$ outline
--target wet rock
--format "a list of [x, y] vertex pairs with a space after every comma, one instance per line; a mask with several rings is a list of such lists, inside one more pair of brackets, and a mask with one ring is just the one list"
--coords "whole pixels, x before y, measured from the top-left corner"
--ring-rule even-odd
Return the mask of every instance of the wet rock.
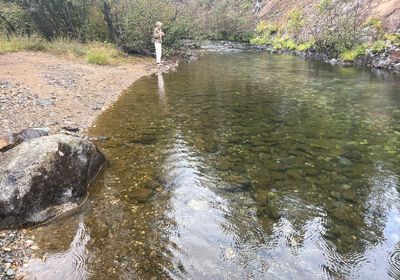
[[130, 199], [136, 200], [138, 202], [143, 203], [147, 202], [150, 197], [152, 196], [153, 192], [153, 190], [152, 189], [144, 188], [135, 188], [127, 194], [127, 197]]
[[352, 166], [353, 164], [351, 160], [345, 157], [339, 157], [338, 160], [340, 165], [343, 166]]
[[92, 143], [80, 138], [66, 135], [52, 135], [30, 140], [0, 155], [0, 228], [13, 228], [29, 226], [44, 222], [58, 215], [75, 207], [87, 193], [88, 186], [95, 177], [106, 159], [103, 155]]
[[268, 169], [273, 171], [284, 172], [287, 170], [288, 170], [288, 166], [284, 164], [277, 162], [272, 162], [268, 164]]
[[234, 176], [232, 177], [236, 177], [233, 181], [233, 182], [226, 186], [224, 186], [224, 190], [231, 192], [242, 192], [246, 191], [250, 189], [252, 185], [252, 181], [250, 179], [241, 177], [242, 176]]
[[340, 197], [340, 193], [335, 191], [331, 191], [329, 194], [330, 197], [335, 199], [339, 199]]
[[62, 129], [70, 132], [77, 132], [81, 129], [77, 126], [63, 126]]
[[284, 211], [280, 210], [278, 210], [280, 209], [273, 204], [271, 202], [269, 205], [258, 208], [257, 215], [262, 216], [266, 215], [267, 216], [273, 220], [277, 220], [284, 216]]
[[253, 193], [253, 197], [256, 202], [261, 205], [263, 205], [267, 204], [269, 199], [268, 192], [266, 190], [262, 190], [258, 189]]
[[320, 174], [320, 170], [319, 170], [315, 168], [308, 168], [304, 170], [306, 171], [305, 172], [307, 176], [311, 176], [312, 177], [316, 176]]
[[343, 199], [350, 202], [356, 202], [356, 195], [354, 191], [350, 189], [348, 189], [341, 192], [341, 194], [342, 199]]
[[136, 144], [149, 145], [155, 144], [157, 142], [157, 138], [156, 135], [152, 134], [145, 134], [141, 136], [130, 140], [129, 139], [128, 143]]
[[31, 139], [47, 136], [49, 133], [49, 129], [47, 128], [27, 128], [29, 129], [25, 129], [20, 132], [16, 133], [10, 133], [6, 135], [2, 136], [0, 136], [0, 152], [4, 152], [13, 148], [22, 143]]
[[216, 164], [216, 169], [217, 169], [221, 171], [226, 171], [230, 170], [233, 166], [232, 162], [229, 161], [225, 159], [221, 160]]
[[296, 169], [292, 169], [287, 171], [287, 175], [294, 180], [298, 180], [298, 181], [302, 180], [303, 176], [301, 175], [300, 170]]
[[343, 159], [344, 158], [346, 158], [350, 160], [360, 160], [362, 157], [362, 152], [354, 148], [352, 148], [347, 150], [342, 154]]
[[275, 172], [271, 171], [273, 172], [269, 172], [269, 179], [272, 181], [283, 181], [287, 179], [287, 175], [285, 173], [279, 172]]

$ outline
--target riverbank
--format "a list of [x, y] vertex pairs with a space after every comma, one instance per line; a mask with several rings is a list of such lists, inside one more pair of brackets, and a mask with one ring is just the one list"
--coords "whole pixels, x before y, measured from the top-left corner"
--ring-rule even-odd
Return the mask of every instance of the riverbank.
[[120, 95], [124, 89], [143, 76], [152, 74], [160, 70], [165, 72], [176, 64], [168, 63], [160, 69], [155, 66], [153, 58], [136, 57], [131, 64], [122, 64], [114, 66], [101, 66], [40, 52], [17, 52], [0, 54], [0, 117], [2, 121], [0, 125], [0, 135], [30, 127], [45, 127], [50, 129], [52, 134], [65, 128], [82, 132], [90, 125], [101, 112], [107, 109]]
[[[303, 51], [283, 48], [279, 49], [274, 48], [272, 45], [255, 45], [237, 42], [225, 41], [209, 41], [197, 42], [188, 40], [184, 42], [185, 49], [182, 53], [196, 56], [195, 50], [202, 49], [213, 51], [242, 50], [249, 50], [264, 51], [269, 53], [278, 55], [283, 54], [293, 55], [305, 58], [311, 60], [317, 60], [334, 65], [349, 67], [354, 66], [354, 67], [384, 70], [391, 73], [400, 74], [400, 47], [393, 44], [388, 44], [384, 50], [377, 52], [372, 49], [366, 49], [364, 54], [350, 60], [346, 60], [336, 57], [332, 57], [331, 54], [319, 52], [313, 48], [308, 49]], [[194, 54], [189, 51], [194, 49]]]
[[318, 60], [334, 65], [338, 65], [348, 67], [354, 66], [355, 67], [366, 67], [364, 68], [383, 70], [396, 74], [400, 74], [400, 47], [392, 46], [383, 52], [377, 53], [370, 50], [366, 51], [365, 55], [362, 55], [354, 59], [348, 61], [338, 58], [332, 57], [328, 54], [318, 52], [312, 49], [306, 51], [302, 51], [285, 49], [277, 50], [270, 46], [256, 46], [256, 49], [269, 52], [273, 54], [289, 54], [306, 58], [307, 59], [313, 59]]
[[[118, 65], [101, 66], [88, 63], [84, 61], [40, 52], [15, 52], [0, 54], [0, 119], [0, 136], [30, 127], [37, 127], [48, 128], [52, 134], [65, 130], [84, 135], [86, 130], [100, 114], [115, 102], [125, 89], [141, 77], [161, 71], [167, 71], [177, 66], [177, 62], [170, 61], [160, 68], [154, 65], [154, 59], [146, 57], [130, 57], [130, 63], [122, 63]], [[34, 241], [35, 237], [30, 234], [28, 229], [17, 231], [0, 231], [0, 279], [18, 279], [17, 273], [20, 268], [35, 256], [35, 252], [38, 248]]]

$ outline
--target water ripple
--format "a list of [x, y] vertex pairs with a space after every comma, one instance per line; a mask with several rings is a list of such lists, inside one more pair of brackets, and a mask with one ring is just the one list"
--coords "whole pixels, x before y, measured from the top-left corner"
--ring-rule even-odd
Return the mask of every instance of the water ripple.
[[398, 248], [389, 254], [388, 258], [389, 266], [389, 275], [395, 279], [400, 279], [400, 246], [398, 246]]

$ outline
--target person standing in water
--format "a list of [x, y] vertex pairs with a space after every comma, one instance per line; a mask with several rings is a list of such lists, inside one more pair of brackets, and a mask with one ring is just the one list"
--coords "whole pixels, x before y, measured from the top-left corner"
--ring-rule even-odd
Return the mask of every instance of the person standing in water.
[[156, 57], [157, 65], [161, 65], [162, 47], [162, 37], [165, 35], [161, 28], [162, 28], [162, 24], [161, 22], [157, 22], [156, 24], [156, 28], [154, 30], [153, 35], [156, 53]]

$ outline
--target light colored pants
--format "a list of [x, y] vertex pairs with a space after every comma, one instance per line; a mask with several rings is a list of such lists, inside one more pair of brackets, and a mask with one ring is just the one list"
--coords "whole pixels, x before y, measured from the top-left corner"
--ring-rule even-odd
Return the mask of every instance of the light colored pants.
[[157, 63], [161, 63], [162, 49], [162, 44], [160, 43], [155, 43], [156, 57]]

